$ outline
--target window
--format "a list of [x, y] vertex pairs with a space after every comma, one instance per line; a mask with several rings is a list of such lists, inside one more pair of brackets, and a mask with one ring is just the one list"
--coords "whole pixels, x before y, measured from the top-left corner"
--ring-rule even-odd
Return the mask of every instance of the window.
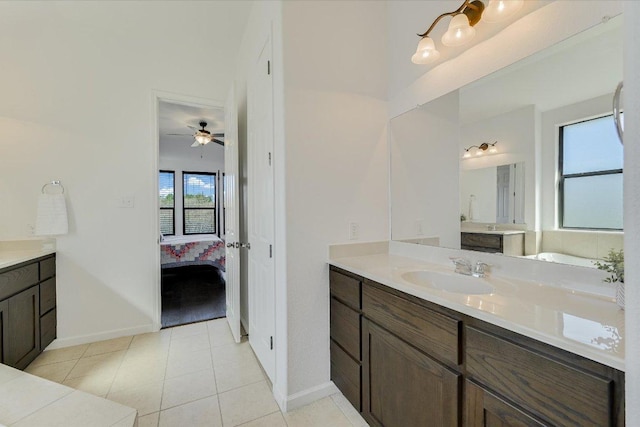
[[559, 167], [560, 171], [559, 196], [560, 208], [559, 216], [561, 228], [620, 230], [623, 228], [623, 190], [623, 150], [615, 131], [612, 115], [560, 127]]
[[216, 173], [190, 172], [183, 172], [183, 214], [184, 234], [191, 234], [216, 233], [216, 193], [215, 189], [216, 177]]
[[175, 235], [175, 200], [174, 171], [160, 171], [159, 176], [159, 195], [160, 217], [160, 232], [164, 235]]

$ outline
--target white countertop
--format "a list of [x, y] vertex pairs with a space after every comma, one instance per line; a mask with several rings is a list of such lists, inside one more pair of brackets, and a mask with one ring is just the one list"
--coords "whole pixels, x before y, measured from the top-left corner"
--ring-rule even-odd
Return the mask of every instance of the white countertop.
[[332, 258], [330, 264], [395, 289], [546, 343], [614, 368], [624, 371], [624, 311], [619, 308], [612, 299], [524, 280], [493, 275], [486, 279], [494, 289], [494, 293], [482, 295], [467, 295], [452, 293], [426, 286], [412, 284], [401, 278], [402, 273], [417, 270], [428, 270], [451, 273], [453, 268], [412, 258], [387, 254]]
[[501, 235], [508, 235], [525, 234], [525, 231], [519, 230], [461, 230], [462, 233], [482, 234]]
[[6, 250], [0, 251], [0, 269], [6, 268], [15, 265], [41, 257], [55, 253], [55, 249], [33, 249], [31, 250]]
[[136, 425], [137, 412], [135, 409], [34, 376], [0, 363], [0, 425], [32, 427], [50, 426], [71, 427], [101, 426], [118, 427], [131, 427]]

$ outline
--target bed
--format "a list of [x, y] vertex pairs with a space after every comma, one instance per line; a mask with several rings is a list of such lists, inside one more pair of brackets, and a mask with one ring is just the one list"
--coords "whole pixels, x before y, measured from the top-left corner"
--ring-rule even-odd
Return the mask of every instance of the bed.
[[170, 236], [165, 236], [160, 243], [161, 261], [161, 268], [168, 268], [192, 265], [209, 265], [219, 268], [223, 273], [225, 270], [225, 242], [217, 236], [212, 234], [202, 234], [200, 235]]

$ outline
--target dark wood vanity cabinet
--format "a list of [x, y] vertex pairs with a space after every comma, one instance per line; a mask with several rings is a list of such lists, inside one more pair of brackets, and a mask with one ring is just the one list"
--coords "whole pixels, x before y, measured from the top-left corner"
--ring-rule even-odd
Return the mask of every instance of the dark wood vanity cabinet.
[[361, 281], [356, 277], [347, 273], [343, 274], [332, 270], [330, 274], [330, 288], [331, 292], [330, 305], [330, 326], [331, 378], [336, 385], [355, 408], [360, 411], [362, 402], [361, 389], [362, 356], [361, 349]]
[[399, 427], [422, 426], [459, 426], [459, 401], [461, 375], [374, 323], [364, 318], [363, 323], [363, 355], [362, 414], [371, 426]]
[[476, 232], [461, 232], [461, 249], [492, 253], [502, 253], [506, 255], [516, 256], [520, 256], [524, 255], [524, 233], [510, 234], [492, 234]]
[[[574, 354], [351, 274], [331, 266], [331, 376], [336, 385], [361, 413], [370, 425], [380, 427], [440, 426], [490, 427], [529, 426], [624, 426], [624, 373]], [[355, 342], [357, 331], [360, 338]]]
[[0, 270], [0, 362], [19, 369], [24, 369], [56, 336], [56, 323], [55, 308], [56, 304], [55, 287], [55, 254]]

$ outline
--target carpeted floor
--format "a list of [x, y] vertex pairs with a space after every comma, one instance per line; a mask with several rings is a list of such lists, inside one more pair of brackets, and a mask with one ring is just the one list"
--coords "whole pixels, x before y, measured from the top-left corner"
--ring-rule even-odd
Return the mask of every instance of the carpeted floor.
[[162, 270], [162, 327], [164, 328], [223, 317], [226, 315], [225, 305], [225, 282], [220, 271], [216, 268], [211, 266], [187, 266], [167, 269]]

